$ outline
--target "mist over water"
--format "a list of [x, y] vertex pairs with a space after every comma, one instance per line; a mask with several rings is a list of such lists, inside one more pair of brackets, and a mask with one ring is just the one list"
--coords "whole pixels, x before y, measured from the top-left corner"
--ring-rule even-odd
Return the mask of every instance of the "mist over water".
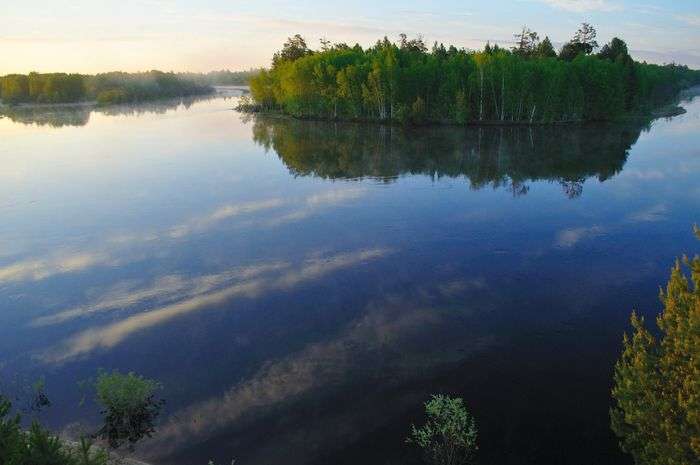
[[402, 441], [431, 393], [461, 395], [478, 420], [482, 462], [504, 464], [628, 464], [607, 425], [612, 369], [632, 308], [652, 318], [660, 309], [658, 293], [676, 256], [698, 250], [691, 230], [700, 210], [700, 100], [684, 102], [687, 114], [641, 127], [631, 124], [552, 127], [424, 128], [302, 121], [276, 117], [245, 117], [232, 110], [236, 99], [219, 97], [100, 109], [84, 107], [6, 110], [0, 125], [0, 390], [14, 392], [43, 375], [52, 405], [41, 417], [55, 428], [73, 432], [95, 427], [91, 398], [82, 408], [77, 381], [92, 378], [98, 368], [131, 370], [162, 381], [167, 407], [157, 435], [136, 454], [162, 464], [229, 463], [232, 458], [244, 464], [409, 463], [417, 457]]

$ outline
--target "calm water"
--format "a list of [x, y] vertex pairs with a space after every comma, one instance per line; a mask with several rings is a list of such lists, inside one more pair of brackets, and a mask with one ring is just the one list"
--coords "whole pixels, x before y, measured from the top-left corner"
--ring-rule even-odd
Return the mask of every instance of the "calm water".
[[607, 425], [611, 369], [632, 308], [653, 316], [660, 308], [657, 296], [675, 256], [700, 250], [691, 228], [700, 218], [700, 98], [684, 104], [689, 113], [644, 128], [626, 125], [573, 128], [403, 129], [362, 125], [245, 118], [233, 111], [235, 97], [94, 110], [84, 108], [16, 111], [0, 119], [0, 376], [3, 390], [21, 394], [23, 386], [43, 376], [52, 406], [40, 416], [53, 427], [73, 432], [93, 428], [97, 420], [91, 393], [83, 406], [77, 382], [94, 376], [98, 368], [132, 370], [162, 381], [167, 402], [164, 421], [155, 439], [138, 452], [160, 464], [205, 464], [209, 459], [255, 465], [411, 463], [415, 455], [402, 444], [410, 424], [420, 419], [421, 403], [433, 392], [462, 396], [479, 421], [482, 459], [487, 464], [625, 464]]

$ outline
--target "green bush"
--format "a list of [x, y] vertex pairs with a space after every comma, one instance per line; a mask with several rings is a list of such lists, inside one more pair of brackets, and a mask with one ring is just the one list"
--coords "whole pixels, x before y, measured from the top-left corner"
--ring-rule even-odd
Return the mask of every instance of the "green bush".
[[69, 445], [45, 429], [37, 422], [33, 422], [28, 432], [23, 432], [21, 428], [21, 417], [18, 415], [10, 416], [11, 403], [0, 395], [0, 464], [5, 465], [106, 465], [108, 456], [105, 451], [92, 447], [92, 442], [82, 437], [78, 447]]
[[97, 436], [107, 441], [110, 447], [116, 449], [126, 444], [132, 448], [139, 441], [145, 437], [151, 437], [155, 429], [155, 421], [164, 402], [155, 398], [155, 391], [161, 387], [158, 383], [133, 373], [123, 374], [115, 370], [111, 373], [103, 372], [99, 374], [95, 385], [97, 393], [97, 401], [103, 408], [102, 412], [104, 424], [98, 432]]
[[475, 463], [477, 432], [476, 422], [464, 405], [462, 399], [440, 395], [434, 395], [425, 405], [426, 421], [421, 427], [412, 426], [407, 442], [421, 448], [427, 462], [436, 465], [466, 465]]

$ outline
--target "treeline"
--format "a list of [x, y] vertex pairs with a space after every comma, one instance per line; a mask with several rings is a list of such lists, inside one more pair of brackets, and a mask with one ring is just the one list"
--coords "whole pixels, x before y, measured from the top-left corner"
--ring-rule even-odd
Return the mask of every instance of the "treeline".
[[683, 88], [700, 82], [700, 72], [674, 64], [661, 66], [635, 62], [629, 54], [625, 42], [616, 38], [594, 53], [598, 46], [594, 27], [584, 24], [558, 54], [547, 37], [541, 41], [536, 33], [524, 28], [516, 37], [516, 45], [510, 50], [488, 44], [483, 51], [470, 51], [435, 43], [430, 51], [421, 38], [410, 40], [403, 34], [397, 44], [385, 38], [368, 49], [323, 41], [320, 50], [310, 50], [301, 36], [297, 35], [286, 42], [282, 50], [274, 55], [271, 68], [263, 71], [251, 80], [252, 110], [279, 110], [297, 117], [351, 120], [368, 120], [411, 123], [444, 122], [452, 123], [491, 122], [544, 123], [611, 120], [633, 112], [642, 112], [670, 100]]
[[213, 71], [206, 73], [178, 73], [179, 77], [192, 81], [200, 85], [221, 86], [247, 86], [252, 78], [258, 74], [262, 70], [253, 68], [245, 71], [235, 71], [225, 70]]
[[111, 72], [94, 75], [55, 73], [31, 73], [27, 75], [13, 74], [0, 77], [0, 98], [6, 104], [31, 103], [71, 103], [85, 101], [96, 101], [100, 104], [125, 103], [208, 93], [214, 90], [208, 85], [200, 84], [170, 72], [150, 71], [139, 73]]

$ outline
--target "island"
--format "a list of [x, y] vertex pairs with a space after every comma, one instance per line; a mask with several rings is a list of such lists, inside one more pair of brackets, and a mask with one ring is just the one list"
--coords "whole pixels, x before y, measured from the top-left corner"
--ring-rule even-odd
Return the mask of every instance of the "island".
[[430, 50], [421, 37], [410, 39], [403, 33], [397, 43], [385, 38], [369, 48], [322, 41], [320, 50], [311, 50], [300, 35], [292, 36], [273, 57], [271, 67], [250, 78], [251, 99], [242, 102], [239, 109], [252, 112], [276, 112], [300, 118], [365, 121], [412, 124], [552, 124], [618, 120], [623, 118], [658, 115], [658, 109], [673, 102], [680, 90], [700, 83], [700, 72], [678, 64], [657, 65], [634, 61], [624, 40], [615, 38], [598, 50], [595, 27], [584, 23], [558, 53], [547, 36], [541, 41], [538, 34], [525, 27], [515, 37], [515, 45], [509, 49], [487, 43], [483, 50], [473, 51], [435, 43]]

